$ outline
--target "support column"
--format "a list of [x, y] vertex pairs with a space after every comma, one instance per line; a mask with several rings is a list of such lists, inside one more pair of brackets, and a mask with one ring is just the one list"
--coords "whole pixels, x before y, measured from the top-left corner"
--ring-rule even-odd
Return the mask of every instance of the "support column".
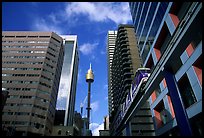
[[91, 82], [88, 82], [88, 98], [87, 109], [86, 107], [87, 111], [87, 115], [88, 121], [87, 129], [89, 129], [90, 117], [90, 109], [91, 111], [90, 102], [90, 96], [91, 86]]
[[173, 74], [167, 71], [164, 71], [164, 75], [167, 83], [167, 85], [172, 102], [173, 107], [175, 114], [176, 119], [178, 127], [180, 130], [181, 136], [192, 136], [192, 132], [191, 128], [186, 111], [186, 110], [181, 100], [181, 98], [179, 94], [178, 87], [176, 83], [176, 80]]
[[131, 122], [129, 121], [125, 124], [126, 136], [131, 136], [131, 126], [130, 128]]

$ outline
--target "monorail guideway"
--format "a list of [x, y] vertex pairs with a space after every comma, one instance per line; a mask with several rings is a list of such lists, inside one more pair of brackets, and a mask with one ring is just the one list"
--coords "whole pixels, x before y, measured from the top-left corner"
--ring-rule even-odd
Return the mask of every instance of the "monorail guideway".
[[128, 94], [127, 94], [125, 102], [123, 104], [122, 103], [120, 107], [116, 118], [117, 118], [114, 122], [114, 127], [116, 131], [114, 132], [116, 132], [120, 131], [126, 127], [129, 127], [125, 124], [128, 124], [130, 119], [135, 115], [135, 112], [133, 112], [134, 108], [136, 105], [138, 103], [145, 92], [145, 86], [148, 79], [150, 75], [150, 69], [148, 68], [138, 68], [135, 74], [134, 80], [132, 81], [131, 88]]

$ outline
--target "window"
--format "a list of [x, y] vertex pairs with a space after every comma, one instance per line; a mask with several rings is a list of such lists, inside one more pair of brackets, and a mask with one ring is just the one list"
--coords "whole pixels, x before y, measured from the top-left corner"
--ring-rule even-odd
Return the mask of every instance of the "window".
[[170, 121], [171, 117], [170, 113], [165, 109], [163, 100], [159, 102], [154, 109], [155, 116], [155, 120], [156, 122], [157, 128], [159, 128]]
[[50, 36], [38, 36], [41, 38], [50, 38]]
[[156, 96], [158, 97], [160, 95], [161, 91], [160, 86], [158, 86], [155, 90]]
[[14, 38], [16, 36], [5, 36], [5, 38]]
[[30, 115], [30, 113], [28, 112], [15, 112], [15, 115]]
[[193, 64], [194, 69], [197, 76], [201, 85], [202, 85], [202, 65], [201, 67], [202, 63], [202, 54]]
[[34, 51], [34, 53], [47, 53], [44, 51]]
[[35, 46], [35, 48], [47, 48], [49, 46]]
[[193, 91], [187, 76], [185, 73], [182, 78], [178, 81], [178, 85], [182, 100], [185, 107], [186, 108], [187, 108], [196, 102], [196, 98]]
[[27, 36], [25, 36], [16, 36], [16, 38], [23, 38]]
[[49, 41], [38, 41], [38, 43], [49, 43]]

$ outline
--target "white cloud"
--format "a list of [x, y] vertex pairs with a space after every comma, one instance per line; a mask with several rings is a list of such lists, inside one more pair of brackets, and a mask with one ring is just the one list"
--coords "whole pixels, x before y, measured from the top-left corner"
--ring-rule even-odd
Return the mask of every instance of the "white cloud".
[[108, 88], [108, 85], [106, 83], [103, 88], [106, 89]]
[[105, 100], [108, 100], [108, 96], [107, 97], [106, 95]]
[[66, 9], [67, 16], [70, 17], [78, 15], [87, 15], [90, 21], [103, 22], [110, 20], [116, 23], [117, 24], [123, 23], [124, 24], [129, 23], [127, 22], [131, 21], [131, 14], [130, 14], [128, 2], [89, 2], [72, 2], [67, 4]]
[[61, 100], [59, 99], [63, 98], [67, 97], [69, 85], [67, 84], [69, 81], [68, 77], [69, 79], [69, 75], [66, 79], [66, 77], [62, 78], [64, 77], [61, 77], [59, 88], [58, 96], [58, 100]]
[[[69, 30], [73, 27], [81, 24], [85, 24], [87, 22], [80, 22], [81, 16], [76, 16], [79, 15], [85, 15], [90, 21], [103, 22], [112, 21], [117, 24], [125, 24], [131, 21], [132, 20], [129, 8], [128, 2], [70, 2], [66, 4], [64, 10], [63, 8], [58, 10], [58, 12], [52, 13], [49, 14], [44, 17], [43, 18], [42, 15], [35, 15], [31, 27], [32, 30], [43, 31], [52, 31], [57, 33], [58, 34], [70, 33]], [[66, 30], [62, 24], [63, 23], [67, 23]], [[38, 3], [32, 3], [33, 6], [38, 6]], [[40, 18], [37, 16], [41, 16], [41, 17]]]
[[92, 54], [94, 50], [98, 44], [99, 43], [92, 43], [94, 44], [88, 43], [84, 43], [83, 45], [79, 46], [79, 51], [80, 51], [85, 55]]
[[60, 24], [58, 23], [63, 22], [59, 19], [56, 19], [59, 17], [54, 13], [50, 13], [52, 14], [48, 15], [48, 18], [55, 24]]
[[101, 49], [100, 54], [105, 55], [106, 53], [106, 51], [102, 50]]
[[99, 136], [99, 130], [104, 130], [104, 124], [102, 123], [103, 124], [92, 123], [90, 124], [90, 128], [92, 131], [92, 135], [95, 136]]
[[57, 100], [57, 102], [56, 109], [59, 110], [65, 110], [66, 100], [67, 98], [64, 97], [59, 100]]
[[92, 110], [94, 111], [92, 112], [96, 112], [98, 110], [99, 106], [99, 101], [96, 101], [92, 103], [91, 102], [91, 106], [90, 104]]
[[56, 24], [52, 22], [54, 21], [50, 21], [49, 23], [49, 21], [42, 18], [36, 18], [33, 25], [33, 29], [39, 31], [50, 31], [54, 32], [58, 34], [63, 34], [63, 32], [62, 28], [58, 27], [60, 26], [54, 25]]
[[85, 82], [82, 81], [82, 69], [79, 69], [78, 74], [78, 78], [77, 82], [81, 84]]

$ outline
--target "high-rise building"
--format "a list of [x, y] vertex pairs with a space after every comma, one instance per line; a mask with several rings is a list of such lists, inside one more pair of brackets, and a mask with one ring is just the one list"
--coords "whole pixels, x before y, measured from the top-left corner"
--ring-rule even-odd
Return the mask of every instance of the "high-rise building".
[[64, 123], [65, 110], [56, 110], [55, 118], [51, 136], [82, 136], [83, 122], [82, 118], [80, 113], [77, 113], [75, 110], [74, 121], [73, 126], [65, 126], [63, 125]]
[[115, 31], [111, 30], [113, 31], [108, 31], [107, 40], [107, 48], [106, 46], [107, 51], [107, 55], [108, 71], [108, 110], [110, 115], [111, 113], [114, 109], [114, 103], [112, 103], [113, 101], [113, 94], [111, 89], [112, 73], [111, 69], [113, 57], [115, 47], [115, 43], [117, 35], [117, 31]]
[[[132, 81], [135, 75], [136, 70], [140, 67], [141, 67], [141, 60], [139, 56], [139, 52], [136, 43], [134, 28], [132, 25], [119, 25], [117, 33], [117, 35], [115, 43], [115, 47], [112, 61], [111, 72], [111, 76], [110, 85], [112, 93], [111, 100], [108, 102], [112, 102], [114, 108], [115, 109], [110, 111], [109, 117], [110, 127], [110, 135], [124, 135], [122, 136], [129, 135], [129, 134], [126, 134], [126, 129], [123, 129], [123, 125], [118, 125], [117, 126], [119, 117], [120, 117], [121, 105], [125, 102], [127, 94], [130, 92]], [[131, 129], [127, 130], [129, 131], [130, 135], [134, 136], [138, 135], [137, 132], [142, 128], [140, 127], [145, 127], [146, 131], [144, 135], [153, 135], [154, 132], [150, 109], [148, 104], [145, 104], [141, 109], [134, 117], [134, 118], [128, 121], [128, 125], [129, 125]]]
[[55, 111], [58, 91], [60, 79], [64, 56], [64, 52], [63, 41], [61, 37], [56, 34], [52, 32], [41, 32], [19, 31], [3, 31], [2, 34], [2, 91], [9, 91], [8, 96], [3, 110], [2, 119], [2, 125], [7, 133], [5, 135], [48, 135], [48, 137], [51, 133], [54, 122]]
[[170, 136], [174, 135], [189, 136], [193, 135], [202, 136], [203, 132], [202, 103], [202, 69], [201, 65], [202, 59], [202, 2], [130, 2], [129, 5], [135, 29], [136, 38], [139, 46], [140, 55], [142, 58], [144, 68], [145, 67], [151, 68], [151, 73], [146, 85], [145, 93], [141, 102], [149, 98], [152, 117], [154, 122], [155, 132], [157, 136]]
[[[64, 57], [64, 61], [62, 69], [62, 76], [60, 82], [60, 88], [62, 87], [64, 89], [60, 89], [59, 94], [60, 93], [65, 93], [67, 94], [66, 101], [65, 110], [64, 126], [73, 126], [73, 122], [75, 107], [76, 89], [77, 82], [78, 72], [79, 56], [77, 48], [77, 36], [75, 35], [60, 35], [63, 39], [63, 44], [65, 49], [64, 52], [65, 56]], [[63, 92], [60, 91], [64, 90], [63, 91]]]
[[99, 130], [99, 136], [110, 136], [109, 131], [109, 116], [108, 115], [104, 117], [104, 129], [103, 130]]
[[109, 130], [109, 116], [108, 115], [104, 117], [104, 130]]
[[2, 112], [2, 111], [6, 102], [8, 95], [9, 92], [7, 91], [2, 91], [1, 94], [1, 114]]

